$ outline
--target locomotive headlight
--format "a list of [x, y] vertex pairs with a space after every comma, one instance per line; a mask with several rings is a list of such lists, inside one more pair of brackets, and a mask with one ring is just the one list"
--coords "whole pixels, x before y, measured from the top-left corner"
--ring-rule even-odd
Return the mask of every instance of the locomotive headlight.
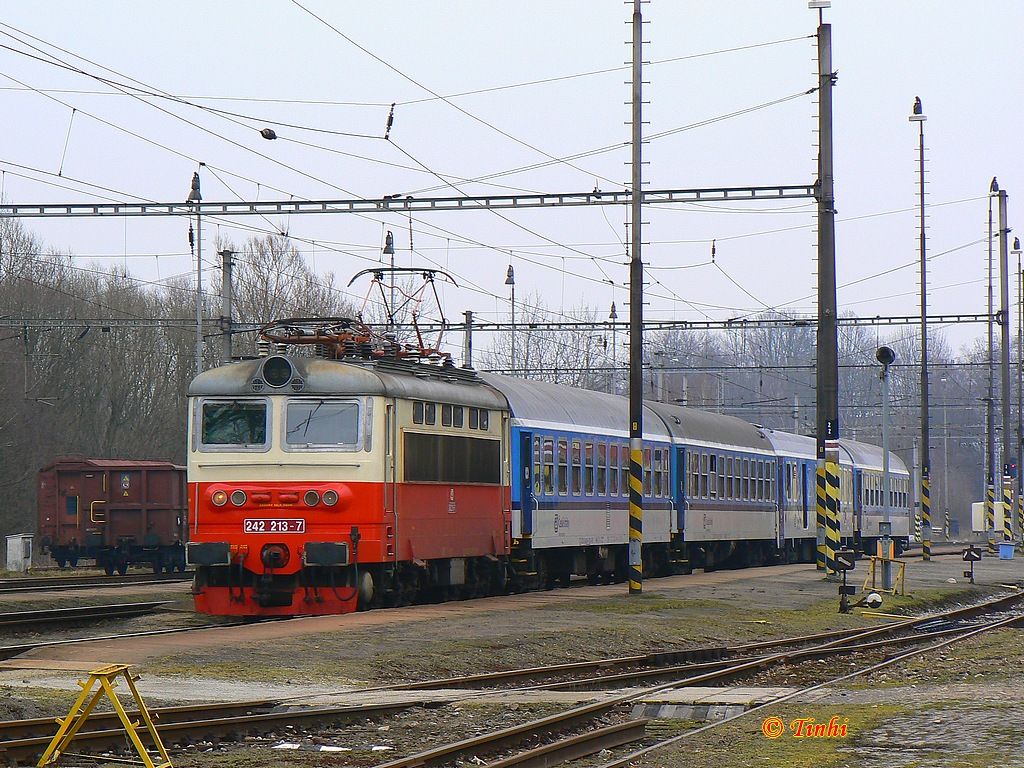
[[323, 503], [327, 506], [332, 507], [338, 502], [339, 498], [338, 493], [333, 490], [327, 490], [322, 494], [322, 499]]
[[310, 507], [316, 506], [320, 501], [320, 495], [316, 491], [311, 489], [307, 491], [304, 495], [303, 499], [305, 504]]
[[245, 504], [247, 499], [245, 492], [239, 489], [237, 489], [231, 493], [230, 498], [232, 504], [239, 507]]
[[223, 490], [215, 490], [211, 497], [211, 500], [214, 505], [218, 507], [224, 506], [228, 500], [228, 494]]

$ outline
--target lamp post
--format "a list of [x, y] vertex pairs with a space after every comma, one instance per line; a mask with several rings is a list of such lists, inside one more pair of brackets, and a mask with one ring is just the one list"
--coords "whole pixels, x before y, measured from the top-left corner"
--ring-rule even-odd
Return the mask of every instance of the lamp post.
[[921, 353], [921, 447], [920, 492], [922, 535], [922, 561], [931, 561], [930, 470], [929, 432], [928, 415], [928, 358], [927, 335], [927, 272], [925, 218], [924, 137], [923, 126], [926, 119], [920, 98], [916, 97], [908, 120], [919, 124], [919, 223], [920, 257]]
[[516, 328], [515, 313], [515, 279], [513, 266], [509, 263], [504, 284], [510, 286], [511, 322], [511, 369], [514, 376], [516, 372], [516, 356], [515, 333]]
[[881, 365], [880, 379], [882, 384], [882, 425], [883, 459], [883, 519], [884, 525], [879, 532], [883, 535], [882, 545], [884, 549], [881, 553], [884, 558], [882, 571], [883, 589], [892, 589], [892, 579], [891, 562], [893, 553], [889, 552], [889, 537], [891, 531], [890, 467], [889, 444], [889, 368], [896, 359], [896, 354], [890, 347], [882, 346], [876, 350], [876, 358]]
[[[195, 240], [196, 264], [196, 295], [195, 300], [196, 334], [195, 353], [196, 375], [202, 372], [202, 348], [203, 344], [202, 327], [202, 259], [201, 216], [197, 205], [202, 201], [200, 186], [200, 178], [198, 172], [194, 172], [191, 184], [191, 188], [185, 203], [196, 205], [196, 236]], [[190, 240], [192, 239], [190, 230]]]
[[611, 361], [612, 365], [612, 369], [609, 378], [609, 392], [613, 394], [617, 394], [617, 339], [616, 322], [618, 318], [615, 301], [612, 301], [608, 318], [611, 323], [612, 347]]

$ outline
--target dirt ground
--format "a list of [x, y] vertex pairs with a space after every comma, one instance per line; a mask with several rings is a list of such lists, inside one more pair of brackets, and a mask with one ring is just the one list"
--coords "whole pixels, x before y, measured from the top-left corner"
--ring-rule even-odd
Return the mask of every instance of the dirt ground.
[[[278, 697], [307, 702], [351, 702], [358, 687], [679, 648], [726, 644], [857, 626], [871, 627], [892, 619], [862, 614], [839, 615], [836, 584], [823, 581], [812, 566], [792, 565], [647, 580], [642, 597], [626, 597], [624, 585], [581, 587], [455, 603], [205, 629], [195, 632], [37, 649], [19, 661], [30, 668], [0, 668], [0, 718], [59, 713], [71, 704], [81, 673], [72, 671], [111, 661], [137, 664], [143, 696], [157, 703]], [[1024, 712], [1024, 639], [1019, 630], [1001, 630], [881, 672], [869, 680], [855, 680], [684, 739], [637, 762], [638, 766], [901, 766], [989, 766], [997, 753], [1005, 766], [1024, 765], [1020, 732], [1005, 728]], [[200, 744], [179, 753], [178, 766], [370, 765], [457, 735], [539, 717], [561, 706], [553, 696], [482, 697], [477, 694], [456, 706], [409, 709], [404, 713], [314, 734], [284, 732], [235, 744]], [[964, 584], [960, 557], [951, 555], [907, 564], [907, 597], [887, 598], [880, 611], [917, 614], [940, 606], [978, 600], [1024, 580], [1024, 561], [985, 559], [977, 566], [978, 585]], [[834, 715], [847, 721], [844, 737], [799, 738], [788, 725], [802, 717], [826, 723]], [[847, 669], [842, 664], [820, 663], [789, 672], [794, 683], [837, 677]], [[660, 734], [682, 733], [704, 724], [664, 720], [650, 726]], [[767, 716], [780, 716], [788, 727], [781, 737], [769, 740], [760, 729]], [[850, 582], [864, 580], [866, 567], [860, 563]], [[163, 585], [159, 594], [175, 594], [180, 585]], [[786, 672], [765, 683], [786, 686]], [[173, 621], [196, 621], [184, 613]], [[157, 599], [133, 594], [131, 600]]]

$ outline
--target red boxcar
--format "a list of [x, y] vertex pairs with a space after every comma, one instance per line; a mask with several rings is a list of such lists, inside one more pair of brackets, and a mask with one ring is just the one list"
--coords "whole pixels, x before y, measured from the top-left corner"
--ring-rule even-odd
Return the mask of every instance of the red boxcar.
[[185, 570], [184, 545], [187, 535], [186, 469], [167, 461], [141, 461], [63, 457], [39, 471], [37, 492], [38, 529], [42, 546], [60, 566], [75, 565], [82, 559], [92, 559], [110, 575], [116, 570], [123, 574], [131, 564], [150, 564], [155, 572], [174, 569]]

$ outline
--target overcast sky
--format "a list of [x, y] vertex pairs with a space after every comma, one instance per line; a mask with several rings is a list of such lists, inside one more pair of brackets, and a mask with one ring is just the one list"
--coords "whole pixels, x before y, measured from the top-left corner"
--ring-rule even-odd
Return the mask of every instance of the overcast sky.
[[[124, 200], [183, 201], [200, 160], [204, 201], [568, 192], [624, 188], [629, 177], [628, 71], [631, 7], [616, 0], [431, 1], [378, 3], [314, 0], [259, 2], [63, 2], [7, 3], [0, 27], [0, 166], [6, 203]], [[839, 0], [823, 16], [833, 27], [838, 282], [840, 311], [864, 316], [918, 313], [917, 126], [907, 121], [915, 95], [925, 104], [930, 313], [984, 313], [989, 182], [994, 174], [1009, 193], [1011, 228], [1024, 200], [1024, 170], [1020, 159], [1023, 3], [1013, 0], [976, 3]], [[811, 183], [816, 154], [815, 45], [818, 16], [803, 0], [654, 1], [645, 6], [647, 135], [688, 127], [645, 145], [645, 177], [651, 189]], [[450, 319], [471, 308], [483, 319], [508, 319], [506, 267], [515, 264], [518, 299], [529, 303], [535, 294], [555, 312], [591, 305], [603, 320], [613, 299], [625, 318], [624, 207], [523, 210], [502, 218], [490, 211], [415, 214], [412, 255], [404, 216], [319, 215], [204, 221], [204, 257], [212, 266], [217, 237], [240, 243], [256, 228], [286, 230], [317, 271], [333, 271], [342, 287], [355, 272], [378, 262], [384, 229], [394, 230], [399, 263], [448, 268], [462, 287], [444, 292]], [[650, 318], [723, 319], [764, 311], [814, 312], [815, 272], [814, 204], [792, 199], [783, 203], [680, 205], [648, 208], [645, 223]], [[140, 279], [155, 280], [191, 272], [186, 219], [125, 220], [28, 220], [49, 246], [79, 255], [76, 265], [122, 263]], [[185, 98], [195, 107], [160, 98], [130, 96], [98, 78]], [[982, 333], [980, 325], [947, 330], [956, 345]], [[382, 139], [390, 103], [397, 102], [390, 143]], [[549, 161], [614, 145], [617, 149], [565, 162]], [[281, 137], [267, 142], [257, 132], [268, 125]]]

